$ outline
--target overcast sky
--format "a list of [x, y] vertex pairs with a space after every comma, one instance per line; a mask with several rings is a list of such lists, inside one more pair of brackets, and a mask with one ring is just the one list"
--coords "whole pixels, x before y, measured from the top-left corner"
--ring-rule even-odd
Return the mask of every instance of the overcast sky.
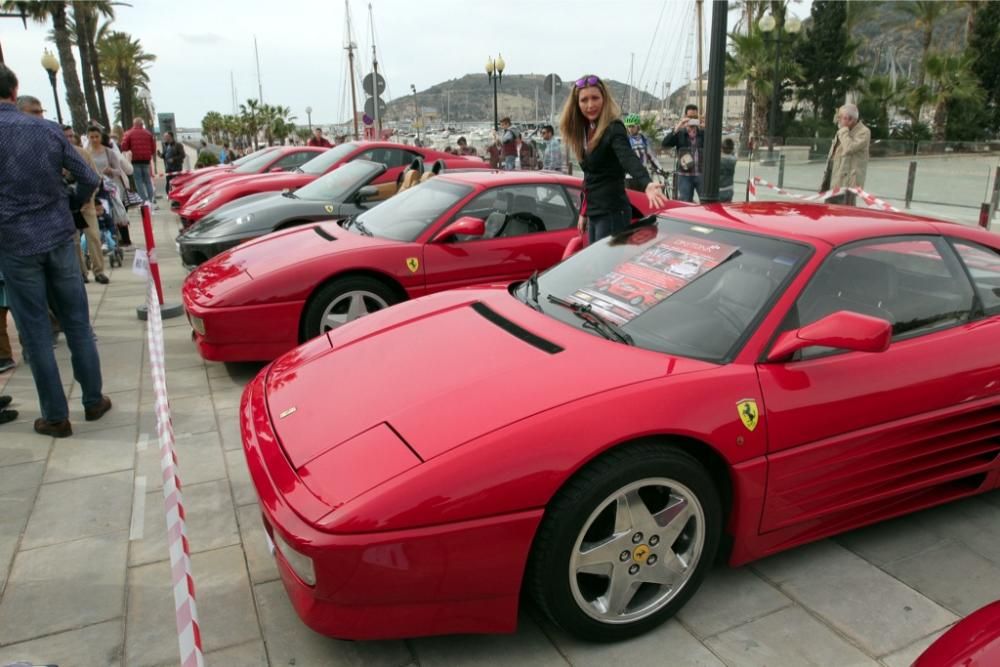
[[[592, 72], [623, 81], [628, 80], [632, 53], [635, 61], [633, 80], [660, 96], [663, 82], [682, 85], [694, 71], [692, 38], [694, 0], [509, 0], [499, 3], [470, 0], [371, 0], [381, 71], [388, 80], [388, 99], [407, 94], [411, 83], [420, 90], [440, 82], [483, 70], [487, 56], [501, 53], [507, 64], [505, 74], [557, 73], [566, 78]], [[349, 117], [345, 50], [345, 9], [343, 0], [280, 0], [132, 0], [133, 7], [118, 7], [115, 28], [139, 37], [146, 51], [158, 56], [149, 71], [156, 112], [175, 112], [178, 127], [198, 127], [206, 111], [232, 112], [231, 71], [240, 103], [258, 95], [253, 36], [258, 42], [264, 102], [288, 105], [303, 125], [306, 121], [305, 107], [313, 107], [313, 123], [334, 123]], [[31, 23], [25, 31], [17, 19], [0, 20], [0, 35], [6, 64], [18, 74], [21, 92], [38, 96], [54, 118], [50, 85], [39, 61], [49, 27]], [[360, 66], [370, 72], [371, 36], [367, 0], [350, 0]], [[793, 11], [804, 19], [811, 1], [796, 4]], [[706, 2], [705, 33], [709, 31], [712, 2]], [[730, 30], [739, 16], [730, 12]], [[108, 106], [113, 105], [113, 92], [107, 91]], [[60, 73], [60, 95], [65, 95]]]

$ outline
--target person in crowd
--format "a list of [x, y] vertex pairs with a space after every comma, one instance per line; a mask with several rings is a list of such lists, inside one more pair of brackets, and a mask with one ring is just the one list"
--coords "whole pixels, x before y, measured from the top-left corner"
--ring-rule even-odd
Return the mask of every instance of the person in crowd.
[[520, 134], [517, 129], [513, 127], [509, 117], [503, 117], [499, 123], [501, 132], [499, 138], [501, 149], [502, 165], [504, 170], [515, 170], [518, 156], [518, 141]]
[[[13, 358], [13, 351], [10, 340], [8, 330], [8, 315], [9, 309], [7, 303], [5, 284], [2, 272], [0, 272], [0, 373], [6, 372], [16, 367], [16, 363]], [[0, 423], [4, 423], [2, 411], [0, 413]], [[5, 421], [11, 421], [11, 419]]]
[[[871, 132], [860, 120], [857, 105], [847, 104], [839, 109], [837, 117], [839, 128], [829, 153], [822, 191], [838, 187], [863, 187], [866, 178]], [[845, 194], [827, 200], [832, 203], [842, 203], [848, 200]]]
[[[53, 341], [48, 306], [51, 300], [70, 348], [74, 378], [81, 386], [85, 419], [95, 421], [111, 410], [111, 400], [103, 394], [100, 361], [90, 321], [88, 303], [75, 250], [76, 232], [70, 207], [90, 199], [101, 179], [66, 140], [58, 125], [17, 111], [15, 104], [19, 85], [15, 73], [0, 63], [0, 239], [0, 270], [4, 274], [6, 296], [25, 349], [38, 395], [42, 416], [34, 421], [35, 432], [54, 437], [69, 437], [72, 433], [67, 400], [52, 346]], [[75, 204], [71, 204], [61, 175], [64, 168], [76, 179]]]
[[722, 154], [720, 162], [719, 193], [719, 198], [721, 202], [729, 202], [733, 201], [734, 191], [734, 182], [737, 163], [737, 158], [735, 154], [735, 144], [732, 138], [727, 138], [722, 141]]
[[223, 147], [220, 152], [219, 157], [219, 164], [229, 164], [233, 160], [229, 145], [227, 142], [224, 142]]
[[674, 148], [677, 152], [676, 172], [678, 197], [681, 201], [693, 202], [695, 193], [702, 197], [702, 159], [705, 137], [696, 105], [690, 104], [686, 106], [684, 116], [673, 129], [663, 138], [662, 148]]
[[[662, 171], [658, 162], [650, 149], [651, 143], [644, 133], [642, 133], [640, 124], [641, 120], [639, 114], [630, 114], [624, 118], [624, 123], [628, 132], [630, 145], [639, 160], [647, 170]], [[638, 189], [638, 184], [627, 174], [626, 179], [626, 188], [634, 190]]]
[[489, 163], [491, 169], [500, 169], [502, 164], [501, 159], [501, 148], [498, 141], [493, 141], [486, 148], [487, 160]]
[[521, 170], [536, 170], [538, 167], [538, 149], [529, 137], [522, 137], [518, 148], [520, 163]]
[[[87, 252], [96, 281], [101, 284], [107, 284], [111, 282], [105, 272], [104, 257], [101, 248], [100, 232], [94, 202], [96, 193], [81, 205], [79, 212], [82, 219], [86, 223], [86, 227], [81, 230], [86, 238]], [[67, 125], [63, 127], [64, 136], [93, 170], [95, 174], [101, 175], [102, 171], [98, 166], [90, 150], [83, 148], [78, 140], [72, 127]], [[84, 282], [89, 282], [87, 266], [79, 243], [78, 252], [81, 270]], [[102, 149], [105, 156], [115, 154], [111, 150], [105, 147], [98, 142], [98, 146]], [[89, 138], [90, 130], [100, 133], [97, 128], [88, 128], [88, 142], [93, 149], [94, 141]], [[63, 173], [66, 178], [71, 176], [67, 173]]]
[[329, 148], [333, 146], [327, 138], [323, 136], [323, 131], [321, 127], [315, 127], [313, 130], [313, 136], [307, 141], [307, 146]]
[[463, 156], [477, 156], [477, 152], [475, 148], [468, 145], [467, 140], [464, 136], [460, 136], [457, 141], [457, 154]]
[[17, 98], [16, 103], [17, 109], [23, 113], [41, 118], [43, 118], [45, 112], [40, 101], [35, 97], [28, 95], [22, 95]]
[[632, 151], [619, 107], [600, 78], [594, 75], [587, 75], [576, 81], [567, 100], [561, 115], [561, 134], [579, 161], [584, 174], [584, 193], [578, 227], [582, 231], [587, 230], [590, 243], [628, 228], [631, 220], [631, 206], [625, 190], [625, 173], [629, 174], [638, 181], [647, 196], [651, 208], [656, 209], [666, 203], [661, 184], [652, 182], [646, 169]]
[[548, 124], [543, 126], [541, 130], [543, 147], [542, 166], [543, 170], [562, 172], [564, 168], [564, 157], [561, 142], [554, 134], [554, 127]]
[[145, 121], [141, 118], [135, 118], [132, 129], [126, 132], [121, 142], [121, 151], [131, 151], [131, 163], [133, 167], [133, 176], [135, 181], [136, 191], [143, 200], [152, 204], [155, 211], [155, 191], [152, 179], [151, 163], [155, 157], [156, 149], [156, 139], [145, 127]]
[[160, 155], [164, 162], [166, 174], [166, 192], [170, 191], [171, 182], [175, 175], [183, 170], [185, 155], [184, 145], [174, 140], [174, 134], [168, 131], [163, 134], [162, 148]]

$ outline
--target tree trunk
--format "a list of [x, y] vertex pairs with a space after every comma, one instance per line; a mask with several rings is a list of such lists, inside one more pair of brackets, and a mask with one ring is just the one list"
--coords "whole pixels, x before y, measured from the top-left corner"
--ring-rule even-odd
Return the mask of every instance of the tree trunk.
[[54, 34], [66, 91], [66, 96], [72, 119], [72, 125], [77, 134], [82, 134], [86, 133], [87, 123], [85, 101], [78, 76], [76, 61], [73, 53], [67, 24], [66, 7], [65, 3], [54, 3], [51, 12]]
[[109, 131], [111, 127], [104, 88], [103, 79], [100, 72], [100, 64], [99, 55], [96, 46], [96, 38], [97, 22], [96, 17], [92, 17], [88, 22], [87, 39], [87, 46], [89, 50], [96, 96], [100, 111], [102, 122]]
[[941, 97], [938, 101], [935, 107], [933, 122], [933, 140], [937, 142], [944, 142], [946, 136], [945, 131], [947, 120], [947, 109], [948, 101], [945, 97]]
[[746, 93], [744, 103], [743, 117], [739, 140], [741, 150], [747, 150], [753, 119], [753, 87], [751, 79], [747, 79], [746, 84]]
[[90, 120], [99, 118], [100, 110], [97, 104], [92, 73], [93, 69], [90, 60], [91, 55], [87, 40], [89, 19], [89, 11], [80, 0], [75, 0], [73, 7], [77, 45], [80, 56], [80, 63], [82, 78], [83, 90]]
[[755, 91], [754, 96], [754, 114], [753, 129], [757, 148], [760, 149], [764, 144], [764, 138], [768, 137], [767, 116], [768, 118], [768, 97], [759, 91]]

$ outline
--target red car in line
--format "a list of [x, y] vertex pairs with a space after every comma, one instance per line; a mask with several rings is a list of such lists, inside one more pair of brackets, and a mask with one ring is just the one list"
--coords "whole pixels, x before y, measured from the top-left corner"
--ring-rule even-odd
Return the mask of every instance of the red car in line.
[[954, 625], [921, 654], [911, 667], [995, 667], [1000, 664], [1000, 600], [977, 610]]
[[[590, 641], [615, 641], [645, 632], [674, 615], [697, 590], [722, 548], [733, 566], [864, 525], [998, 488], [1000, 471], [1000, 238], [982, 230], [906, 215], [836, 206], [765, 202], [677, 208], [585, 249], [531, 281], [430, 295], [331, 330], [272, 362], [244, 391], [240, 416], [244, 450], [284, 586], [302, 620], [319, 633], [358, 640], [449, 633], [513, 632], [523, 590], [558, 627]], [[636, 305], [596, 288], [613, 273], [648, 283], [667, 294]]]
[[266, 147], [242, 157], [229, 164], [223, 164], [186, 171], [177, 175], [172, 178], [170, 183], [172, 191], [179, 188], [194, 179], [207, 174], [222, 173], [228, 172], [266, 152], [276, 150], [277, 146]]
[[[467, 172], [446, 172], [346, 221], [334, 221], [282, 230], [244, 243], [205, 262], [187, 277], [182, 292], [197, 349], [205, 359], [220, 361], [271, 360], [296, 345], [357, 318], [405, 300], [450, 288], [522, 279], [559, 261], [568, 242], [575, 237], [581, 186], [580, 178], [542, 172], [497, 172], [476, 170]], [[648, 201], [643, 193], [630, 193], [636, 218], [649, 214]]]
[[185, 227], [194, 223], [226, 203], [247, 195], [265, 192], [274, 192], [301, 187], [344, 164], [358, 158], [387, 165], [387, 171], [373, 183], [381, 191], [372, 201], [386, 199], [396, 192], [397, 178], [404, 169], [412, 164], [415, 159], [420, 159], [428, 166], [438, 160], [443, 161], [446, 169], [488, 169], [488, 165], [480, 159], [461, 157], [427, 148], [416, 147], [387, 142], [374, 142], [363, 141], [344, 143], [329, 149], [321, 156], [314, 159], [290, 173], [256, 175], [230, 178], [215, 187], [210, 187], [196, 197], [192, 197], [178, 212]]
[[190, 199], [200, 197], [227, 180], [247, 176], [294, 171], [328, 149], [325, 148], [302, 146], [276, 147], [272, 150], [256, 154], [253, 158], [231, 170], [215, 171], [196, 177], [179, 187], [172, 187], [169, 196], [171, 208], [182, 208]]

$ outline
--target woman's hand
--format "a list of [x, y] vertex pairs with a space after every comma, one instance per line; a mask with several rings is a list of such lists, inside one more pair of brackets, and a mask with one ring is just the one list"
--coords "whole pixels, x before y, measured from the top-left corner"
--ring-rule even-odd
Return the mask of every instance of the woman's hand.
[[668, 201], [665, 195], [664, 196], [662, 185], [658, 183], [652, 182], [645, 189], [649, 204], [652, 209], [658, 209], [665, 205]]
[[587, 225], [586, 216], [580, 215], [578, 221], [577, 228], [581, 234], [586, 231]]

